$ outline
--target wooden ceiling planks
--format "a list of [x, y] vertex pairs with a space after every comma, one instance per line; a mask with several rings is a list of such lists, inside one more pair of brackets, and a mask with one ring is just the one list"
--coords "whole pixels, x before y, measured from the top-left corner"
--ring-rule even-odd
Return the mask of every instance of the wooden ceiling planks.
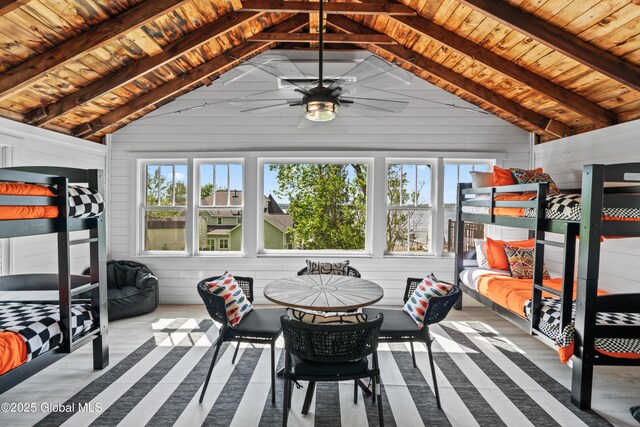
[[[632, 84], [602, 73], [599, 67], [562, 53], [538, 40], [515, 23], [498, 17], [493, 9], [515, 11], [515, 16], [526, 16], [533, 21], [560, 29], [565, 37], [571, 37], [636, 68], [640, 60], [640, 5], [630, 0], [404, 0], [397, 3], [368, 0], [332, 0], [328, 9], [380, 33], [368, 41], [393, 40], [403, 49], [409, 49], [419, 63], [437, 66], [449, 71], [437, 78], [415, 65], [402, 65], [418, 75], [523, 128], [551, 138], [550, 132], [584, 131], [640, 117], [640, 91]], [[284, 4], [279, 0], [247, 0], [246, 6], [259, 12], [240, 11], [243, 5], [239, 0], [173, 0], [177, 5], [137, 26], [108, 34], [108, 41], [89, 46], [76, 56], [67, 51], [68, 57], [22, 81], [12, 80], [11, 95], [0, 99], [0, 115], [70, 133], [74, 128], [94, 140], [164, 104], [179, 94], [211, 81], [210, 76], [205, 76], [143, 108], [139, 108], [106, 128], [100, 116], [112, 117], [139, 99], [154, 99], [149, 94], [245, 42], [249, 37], [270, 41], [308, 41], [309, 35], [259, 35], [285, 18], [266, 10], [306, 11], [317, 7], [294, 1]], [[169, 5], [172, 0], [39, 0], [8, 2], [0, 1], [0, 75], [11, 76], [39, 58], [50, 57], [62, 46], [121, 19], [135, 9], [150, 3]], [[455, 82], [460, 80], [452, 72], [474, 83], [468, 86], [489, 91], [483, 100], [441, 78], [445, 75]], [[244, 12], [257, 15], [234, 25], [224, 21]], [[491, 99], [508, 100], [510, 112], [499, 108]], [[391, 58], [389, 52], [381, 49], [395, 47], [380, 45], [371, 50]], [[366, 41], [368, 37], [352, 36], [350, 42]], [[348, 41], [337, 34], [333, 34], [336, 41]], [[230, 62], [217, 72], [232, 67]], [[212, 29], [210, 37], [206, 38], [206, 29]], [[516, 121], [516, 112], [525, 116]], [[526, 123], [526, 116], [535, 123]]]

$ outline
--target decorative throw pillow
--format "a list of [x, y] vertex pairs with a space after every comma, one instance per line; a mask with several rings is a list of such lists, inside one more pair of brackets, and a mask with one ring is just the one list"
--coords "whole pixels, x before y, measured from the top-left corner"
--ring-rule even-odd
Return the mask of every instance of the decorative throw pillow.
[[547, 196], [553, 196], [561, 194], [561, 192], [550, 176], [542, 171], [537, 169], [532, 171], [523, 169], [511, 168], [511, 172], [513, 175], [514, 179], [517, 184], [524, 184], [546, 182], [550, 184], [547, 191]]
[[491, 172], [471, 171], [470, 173], [472, 180], [472, 188], [480, 188], [489, 187], [493, 186], [493, 173]]
[[[509, 245], [504, 245], [504, 249], [509, 262], [510, 271], [513, 277], [519, 279], [529, 279], [533, 278], [534, 270], [534, 248], [529, 248], [517, 247]], [[550, 277], [549, 273], [545, 265], [543, 263], [543, 279], [549, 279]]]
[[[498, 167], [499, 166], [493, 166], [493, 186], [499, 186], [512, 185], [516, 184], [515, 178], [511, 171], [511, 170]], [[528, 172], [542, 172], [542, 168], [538, 168], [534, 170]]]
[[432, 274], [423, 280], [416, 288], [405, 304], [403, 310], [411, 316], [417, 324], [419, 328], [422, 328], [424, 324], [424, 319], [430, 299], [434, 297], [444, 296], [451, 290], [452, 285], [439, 282]]
[[251, 303], [247, 298], [243, 291], [231, 273], [225, 272], [223, 276], [213, 281], [205, 283], [208, 289], [212, 294], [222, 297], [225, 301], [227, 321], [231, 327], [237, 326], [244, 316], [250, 312], [253, 308]]
[[474, 239], [474, 244], [476, 251], [476, 258], [478, 267], [486, 268], [489, 266], [486, 254], [487, 241], [483, 239]]
[[334, 262], [325, 262], [309, 260], [306, 260], [307, 270], [307, 274], [312, 275], [320, 274], [335, 275], [348, 275], [348, 270], [349, 260]]
[[287, 315], [292, 319], [294, 319], [304, 323], [323, 324], [349, 324], [362, 323], [367, 321], [367, 314], [354, 312], [353, 313], [341, 312], [324, 312], [289, 308], [287, 311]]
[[491, 269], [509, 271], [509, 263], [503, 246], [506, 244], [517, 247], [533, 248], [535, 244], [534, 239], [531, 239], [519, 241], [511, 241], [495, 240], [487, 237], [486, 242], [486, 255], [489, 268]]

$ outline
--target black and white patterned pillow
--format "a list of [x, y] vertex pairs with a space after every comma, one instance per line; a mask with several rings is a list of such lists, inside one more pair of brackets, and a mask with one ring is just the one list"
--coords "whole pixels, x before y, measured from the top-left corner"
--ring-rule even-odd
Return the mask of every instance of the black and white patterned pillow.
[[102, 195], [95, 190], [90, 188], [70, 185], [68, 189], [69, 209], [69, 216], [76, 218], [96, 217], [103, 213], [105, 208], [105, 204]]
[[325, 262], [309, 260], [306, 260], [307, 270], [307, 274], [312, 275], [320, 274], [333, 275], [348, 275], [349, 260], [334, 262]]

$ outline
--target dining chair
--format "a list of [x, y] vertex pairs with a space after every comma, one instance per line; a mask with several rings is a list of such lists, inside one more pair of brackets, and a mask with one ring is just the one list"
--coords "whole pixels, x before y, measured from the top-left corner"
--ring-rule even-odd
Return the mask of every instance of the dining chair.
[[[224, 342], [242, 342], [266, 344], [271, 345], [271, 376], [272, 404], [275, 404], [275, 344], [282, 331], [280, 319], [285, 310], [280, 309], [254, 309], [244, 316], [238, 324], [231, 328], [227, 321], [225, 302], [224, 298], [209, 292], [206, 283], [219, 279], [218, 275], [200, 281], [197, 286], [197, 290], [205, 305], [210, 316], [222, 325], [217, 339], [214, 344], [216, 347], [199, 401], [202, 403], [220, 348]], [[253, 278], [233, 276], [249, 301], [253, 302], [254, 295], [253, 290]], [[231, 362], [234, 363], [240, 346], [237, 345]]]
[[[430, 298], [424, 318], [422, 328], [420, 328], [414, 319], [402, 309], [380, 309], [373, 307], [365, 308], [361, 311], [369, 317], [382, 314], [385, 319], [380, 331], [379, 342], [410, 342], [413, 364], [417, 369], [414, 346], [414, 342], [424, 342], [427, 348], [437, 404], [438, 408], [441, 409], [440, 399], [435, 371], [431, 346], [434, 339], [430, 333], [429, 325], [435, 324], [444, 319], [460, 297], [461, 289], [453, 284], [451, 289], [445, 296], [435, 296]], [[417, 278], [407, 278], [406, 286], [403, 300], [405, 304], [423, 279]]]
[[[381, 382], [377, 351], [378, 339], [380, 328], [383, 323], [383, 315], [377, 315], [374, 320], [351, 324], [317, 324], [300, 322], [285, 315], [281, 317], [285, 347], [285, 353], [283, 415], [282, 426], [287, 425], [293, 390], [293, 383], [301, 380], [309, 382], [302, 413], [307, 414], [317, 381], [343, 381], [369, 378], [377, 395], [378, 413], [380, 426], [384, 425], [380, 388], [375, 386]], [[357, 403], [358, 387], [354, 380], [354, 403]], [[370, 368], [368, 358], [372, 354], [372, 364]]]

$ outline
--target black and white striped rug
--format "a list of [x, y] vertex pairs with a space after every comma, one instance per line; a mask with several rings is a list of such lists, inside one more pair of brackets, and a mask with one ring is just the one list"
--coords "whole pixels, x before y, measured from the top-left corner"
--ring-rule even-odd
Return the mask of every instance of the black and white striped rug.
[[[235, 365], [230, 362], [236, 344], [224, 343], [203, 403], [197, 401], [213, 352], [211, 345], [217, 334], [217, 326], [210, 320], [176, 319], [65, 402], [70, 411], [49, 413], [37, 422], [37, 426], [200, 426], [274, 426], [282, 424], [282, 379], [277, 379], [277, 403], [272, 407], [270, 395], [270, 352], [268, 347], [241, 344]], [[592, 411], [580, 411], [571, 404], [569, 391], [528, 359], [523, 352], [482, 322], [444, 322], [432, 329], [435, 335], [434, 354], [443, 409], [438, 411], [431, 385], [431, 376], [426, 349], [421, 345], [416, 346], [418, 369], [413, 367], [408, 344], [381, 344], [379, 348], [385, 420], [386, 426], [554, 426], [605, 426], [610, 424]], [[289, 413], [289, 426], [358, 426], [378, 425], [377, 407], [361, 395], [357, 405], [353, 403], [353, 382], [319, 384], [308, 416], [300, 415], [305, 390], [294, 390], [292, 409]], [[275, 353], [281, 367], [284, 353], [279, 347]]]

